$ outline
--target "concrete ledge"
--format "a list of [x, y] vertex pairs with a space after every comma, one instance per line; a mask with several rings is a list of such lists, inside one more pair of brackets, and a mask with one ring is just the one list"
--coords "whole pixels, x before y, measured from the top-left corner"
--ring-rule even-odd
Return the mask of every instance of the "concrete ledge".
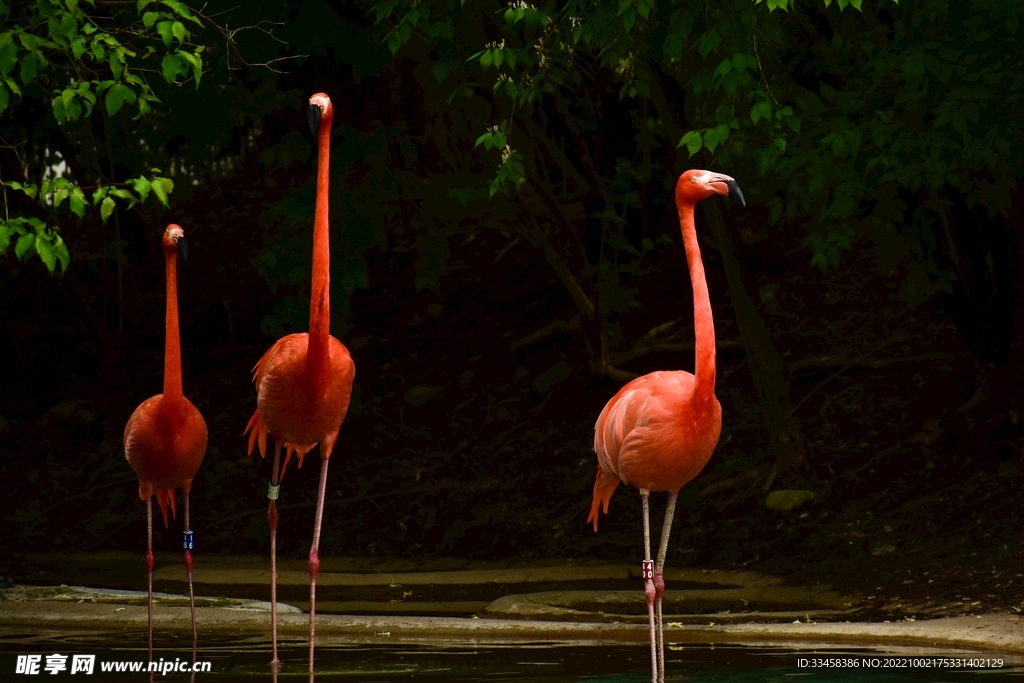
[[[871, 623], [710, 624], [699, 626], [667, 621], [666, 636], [667, 643], [751, 643], [795, 646], [799, 644], [917, 645], [939, 648], [963, 647], [1003, 654], [1024, 653], [1024, 629], [1019, 618], [1006, 614], [987, 614], [911, 622]], [[400, 616], [402, 617], [325, 615], [317, 617], [318, 643], [333, 640], [363, 643], [409, 642], [433, 643], [553, 641], [586, 644], [647, 642], [647, 628], [641, 624], [589, 623], [524, 620]], [[84, 630], [115, 634], [146, 629], [147, 613], [145, 605], [121, 605], [53, 600], [0, 602], [0, 622], [5, 626], [44, 630]], [[200, 633], [269, 637], [269, 613], [220, 607], [204, 607], [197, 610]], [[189, 609], [185, 606], [159, 606], [154, 609], [154, 629], [162, 631], [191, 631]], [[290, 611], [279, 615], [279, 633], [299, 637], [308, 633], [308, 616]]]

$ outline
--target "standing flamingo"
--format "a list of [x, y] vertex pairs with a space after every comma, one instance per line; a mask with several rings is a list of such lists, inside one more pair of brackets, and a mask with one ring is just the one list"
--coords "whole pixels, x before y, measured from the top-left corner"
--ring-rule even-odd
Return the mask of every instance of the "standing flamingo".
[[147, 548], [149, 656], [152, 660], [152, 593], [154, 558], [152, 547], [153, 526], [152, 513], [152, 500], [155, 495], [167, 529], [167, 503], [176, 517], [175, 488], [182, 487], [184, 494], [184, 558], [188, 576], [194, 648], [197, 638], [196, 618], [192, 576], [192, 559], [193, 535], [189, 525], [189, 494], [192, 481], [205, 455], [208, 435], [205, 422], [199, 411], [182, 393], [182, 382], [176, 275], [177, 255], [187, 260], [187, 244], [181, 226], [170, 224], [161, 237], [166, 269], [166, 319], [163, 393], [155, 395], [141, 403], [132, 414], [126, 426], [123, 441], [126, 459], [139, 478], [139, 496], [147, 505], [148, 544]]
[[[649, 615], [652, 673], [655, 680], [662, 680], [665, 674], [662, 614], [663, 572], [675, 504], [679, 490], [702, 470], [717, 444], [721, 430], [721, 407], [714, 393], [716, 353], [712, 311], [694, 224], [695, 203], [716, 194], [731, 195], [745, 207], [742, 191], [732, 177], [700, 170], [688, 170], [680, 176], [675, 191], [678, 213], [693, 289], [695, 337], [695, 375], [682, 371], [658, 371], [634, 379], [621, 388], [603, 409], [596, 423], [594, 447], [599, 461], [589, 519], [597, 532], [600, 507], [607, 514], [609, 501], [620, 481], [639, 488], [642, 499], [645, 555], [643, 574]], [[651, 491], [668, 491], [669, 495], [657, 563], [650, 561], [649, 496]]]
[[[268, 517], [271, 546], [271, 605], [273, 656], [272, 665], [278, 666], [276, 610], [276, 541], [278, 482], [294, 452], [300, 467], [306, 453], [319, 443], [322, 461], [312, 543], [309, 555], [310, 591], [309, 670], [313, 671], [315, 624], [315, 591], [319, 565], [319, 544], [329, 459], [348, 408], [355, 371], [355, 366], [346, 347], [330, 334], [328, 199], [330, 140], [333, 108], [328, 95], [319, 92], [309, 99], [309, 124], [318, 141], [318, 167], [313, 238], [313, 257], [309, 333], [292, 334], [279, 339], [260, 360], [253, 371], [257, 394], [257, 409], [246, 427], [249, 438], [248, 453], [258, 441], [261, 456], [265, 457], [267, 434], [275, 440], [275, 453], [269, 493]], [[285, 464], [278, 469], [282, 444], [286, 450]]]

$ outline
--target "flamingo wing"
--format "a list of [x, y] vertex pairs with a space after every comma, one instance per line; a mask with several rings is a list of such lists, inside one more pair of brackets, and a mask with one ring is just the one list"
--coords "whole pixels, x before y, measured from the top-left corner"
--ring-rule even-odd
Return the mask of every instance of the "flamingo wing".
[[598, 467], [589, 522], [593, 522], [596, 532], [599, 507], [607, 514], [610, 499], [620, 481], [651, 490], [660, 490], [656, 483], [648, 480], [648, 470], [661, 468], [659, 441], [672, 432], [671, 427], [678, 418], [680, 403], [688, 400], [694, 389], [694, 376], [687, 372], [655, 372], [635, 379], [622, 387], [603, 409], [595, 426], [594, 449], [598, 459]]

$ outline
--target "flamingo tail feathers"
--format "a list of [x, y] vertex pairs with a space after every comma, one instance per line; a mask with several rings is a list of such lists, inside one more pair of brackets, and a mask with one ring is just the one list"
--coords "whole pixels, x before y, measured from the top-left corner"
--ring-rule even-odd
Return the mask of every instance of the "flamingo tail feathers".
[[616, 475], [608, 473], [599, 467], [597, 471], [590, 514], [587, 520], [588, 523], [593, 522], [594, 532], [598, 532], [598, 521], [600, 509], [603, 505], [603, 512], [607, 515], [610, 500], [620, 481]]
[[170, 505], [172, 517], [176, 519], [176, 508], [175, 493], [173, 489], [166, 489], [152, 492], [160, 508], [165, 526], [165, 528], [169, 528], [169, 522], [167, 512], [168, 503]]
[[293, 455], [297, 456], [297, 467], [301, 469], [305, 456], [316, 444], [301, 445], [285, 442], [284, 445], [286, 452], [284, 463], [282, 464], [279, 476], [279, 481], [282, 480], [286, 469]]
[[249, 434], [248, 450], [247, 454], [251, 455], [258, 442], [260, 455], [265, 458], [268, 429], [258, 410], [256, 410], [249, 422], [243, 434]]

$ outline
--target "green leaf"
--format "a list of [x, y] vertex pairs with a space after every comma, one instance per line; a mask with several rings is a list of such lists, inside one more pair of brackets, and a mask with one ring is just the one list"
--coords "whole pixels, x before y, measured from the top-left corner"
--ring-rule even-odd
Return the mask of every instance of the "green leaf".
[[80, 188], [77, 187], [73, 188], [69, 197], [69, 208], [80, 218], [84, 217], [86, 205], [86, 200], [84, 194]]
[[701, 135], [696, 131], [688, 131], [682, 138], [678, 144], [677, 148], [685, 145], [689, 152], [690, 158], [701, 149], [703, 143], [702, 142]]
[[34, 250], [35, 240], [35, 233], [26, 233], [19, 238], [15, 246], [15, 254], [18, 259], [24, 261], [27, 256], [31, 256], [31, 251]]
[[713, 153], [715, 149], [721, 141], [717, 129], [712, 129], [705, 132], [703, 136], [703, 143], [706, 148]]
[[28, 53], [21, 61], [19, 74], [23, 84], [27, 85], [35, 78], [37, 71], [37, 61], [35, 55], [32, 53]]
[[53, 273], [56, 263], [56, 257], [49, 241], [41, 234], [35, 236], [35, 249], [41, 259], [47, 267], [50, 273]]
[[7, 39], [0, 48], [0, 74], [7, 76], [14, 68], [17, 58], [17, 53], [18, 49], [16, 44], [10, 38], [11, 33], [3, 34]]
[[17, 231], [10, 222], [0, 222], [0, 255], [5, 255], [9, 246], [11, 236]]
[[120, 110], [126, 100], [130, 102], [134, 102], [136, 98], [135, 93], [128, 87], [120, 83], [116, 83], [106, 92], [105, 99], [105, 104], [108, 115], [112, 116]]
[[167, 197], [173, 190], [174, 185], [172, 180], [168, 178], [163, 178], [157, 177], [152, 179], [150, 184], [153, 192], [161, 203], [166, 207], [168, 206]]
[[636, 23], [636, 12], [632, 9], [624, 14], [623, 20], [624, 26], [626, 31], [629, 32], [633, 29]]
[[146, 12], [143, 16], [143, 23], [146, 28], [151, 28], [158, 19], [165, 15], [164, 13], [158, 12]]
[[721, 43], [721, 37], [719, 33], [713, 29], [711, 29], [703, 34], [698, 41], [698, 50], [702, 57], [706, 57], [711, 52], [717, 49]]
[[112, 51], [109, 58], [109, 64], [114, 81], [119, 81], [121, 77], [121, 73], [123, 66], [123, 61], [120, 48]]
[[133, 189], [140, 195], [140, 201], [145, 202], [150, 192], [151, 184], [149, 180], [144, 177], [139, 177], [133, 181]]
[[184, 26], [181, 22], [174, 22], [172, 28], [172, 32], [175, 38], [176, 38], [183, 43], [187, 32]]
[[0, 113], [7, 109], [9, 102], [9, 94], [6, 89], [2, 86], [0, 86]]
[[102, 221], [105, 222], [113, 212], [116, 205], [114, 199], [108, 196], [103, 199], [100, 212]]
[[178, 75], [184, 71], [187, 67], [177, 55], [168, 54], [163, 57], [161, 64], [163, 74], [166, 81], [170, 84], [174, 83]]
[[187, 62], [192, 66], [194, 78], [196, 83], [196, 88], [198, 89], [200, 80], [202, 73], [202, 61], [199, 55], [200, 47], [195, 54], [190, 53], [186, 51], [180, 50], [175, 54]]
[[168, 47], [170, 47], [173, 37], [173, 22], [169, 21], [161, 21], [156, 25], [156, 29], [162, 38], [164, 43]]
[[479, 60], [480, 65], [485, 69], [491, 65], [493, 61], [493, 56], [491, 50], [486, 50], [481, 56]]
[[80, 36], [72, 42], [72, 54], [76, 60], [80, 60], [87, 50], [86, 40], [84, 36]]
[[57, 235], [54, 244], [54, 252], [61, 264], [61, 274], [66, 273], [70, 258], [67, 248], [62, 239], [59, 235]]
[[397, 53], [398, 49], [400, 49], [402, 42], [400, 37], [396, 32], [392, 31], [392, 32], [388, 34], [387, 42], [389, 50], [391, 51], [393, 55]]
[[191, 13], [187, 7], [183, 3], [178, 0], [162, 0], [163, 4], [171, 8], [179, 16], [185, 19], [187, 19], [195, 23], [200, 26], [203, 24], [195, 17]]

